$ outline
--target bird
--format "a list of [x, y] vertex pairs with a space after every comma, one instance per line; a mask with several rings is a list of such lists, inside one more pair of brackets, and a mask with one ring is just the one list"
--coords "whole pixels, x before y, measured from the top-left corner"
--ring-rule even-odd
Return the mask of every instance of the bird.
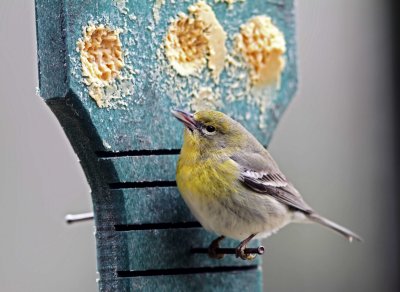
[[253, 260], [257, 255], [244, 253], [248, 243], [254, 238], [266, 238], [288, 224], [294, 222], [311, 222], [318, 223], [335, 231], [347, 238], [351, 242], [352, 240], [363, 241], [360, 236], [348, 229], [320, 215], [307, 204], [300, 193], [286, 177], [265, 147], [248, 131], [241, 124], [222, 112], [211, 110], [203, 110], [192, 113], [174, 108], [171, 112], [184, 126], [183, 143], [179, 156], [176, 171], [176, 181], [179, 192], [194, 216], [206, 230], [213, 232], [219, 236], [210, 245], [208, 249], [209, 257], [222, 259], [223, 255], [218, 254], [219, 243], [226, 237], [241, 241], [235, 250], [236, 257], [245, 260]]

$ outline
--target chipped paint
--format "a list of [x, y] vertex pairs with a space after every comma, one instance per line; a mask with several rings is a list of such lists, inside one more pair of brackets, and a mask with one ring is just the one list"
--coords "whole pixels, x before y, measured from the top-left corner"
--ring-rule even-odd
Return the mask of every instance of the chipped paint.
[[154, 20], [156, 24], [160, 21], [160, 11], [163, 5], [165, 5], [165, 0], [155, 0], [155, 2], [152, 8], [153, 16]]
[[126, 5], [127, 5], [128, 1], [129, 0], [113, 0], [113, 3], [117, 8], [120, 12], [121, 13], [127, 15], [129, 12], [129, 10]]
[[197, 111], [209, 109], [215, 110], [222, 107], [224, 105], [223, 104], [219, 96], [212, 91], [212, 88], [208, 87], [203, 87], [192, 93], [192, 98], [190, 102], [190, 109], [193, 111]]
[[281, 74], [285, 66], [285, 61], [283, 57], [286, 51], [286, 45], [284, 35], [272, 22], [271, 18], [267, 16], [255, 16], [246, 23], [241, 26], [240, 31], [235, 37], [235, 49], [244, 59], [249, 69], [249, 72], [252, 85], [257, 86], [271, 85], [279, 88], [280, 86]]
[[242, 3], [246, 1], [247, 0], [215, 0], [215, 3], [224, 3], [228, 4], [228, 8], [231, 9], [232, 9], [234, 3], [241, 2], [242, 2]]
[[212, 73], [212, 76], [215, 82], [219, 82], [219, 77], [224, 67], [225, 58], [227, 51], [225, 44], [227, 37], [223, 28], [217, 19], [211, 7], [203, 1], [200, 1], [189, 7], [189, 16], [181, 12], [176, 19], [172, 21], [165, 38], [165, 53], [172, 67], [182, 76], [195, 75], [199, 74], [207, 64]]

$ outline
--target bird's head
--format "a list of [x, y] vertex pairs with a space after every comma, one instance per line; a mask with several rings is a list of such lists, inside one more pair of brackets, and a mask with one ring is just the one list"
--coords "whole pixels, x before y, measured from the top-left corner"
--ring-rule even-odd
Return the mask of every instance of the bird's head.
[[247, 139], [248, 132], [237, 122], [221, 112], [210, 110], [199, 111], [193, 114], [180, 110], [172, 110], [172, 114], [180, 121], [184, 124], [185, 128], [184, 143], [188, 146], [196, 147], [200, 150], [207, 150], [208, 153], [217, 152], [221, 150], [229, 152], [233, 151], [238, 148], [243, 147]]

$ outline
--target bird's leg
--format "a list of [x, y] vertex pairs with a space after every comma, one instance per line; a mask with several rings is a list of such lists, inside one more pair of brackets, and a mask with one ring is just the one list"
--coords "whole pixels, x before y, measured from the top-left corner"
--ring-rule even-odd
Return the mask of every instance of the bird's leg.
[[208, 248], [208, 254], [210, 258], [218, 259], [222, 259], [224, 256], [224, 254], [218, 253], [217, 252], [218, 247], [219, 249], [219, 244], [225, 237], [226, 236], [221, 236], [216, 239], [212, 241]]
[[256, 256], [256, 254], [246, 254], [245, 251], [246, 248], [248, 243], [256, 236], [256, 234], [252, 234], [247, 238], [245, 239], [240, 243], [236, 249], [236, 257], [239, 258], [239, 257], [244, 260], [253, 260]]

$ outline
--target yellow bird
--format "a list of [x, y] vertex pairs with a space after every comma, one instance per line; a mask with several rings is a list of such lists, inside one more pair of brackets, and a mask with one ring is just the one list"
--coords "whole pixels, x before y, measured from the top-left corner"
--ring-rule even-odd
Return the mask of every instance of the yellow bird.
[[220, 235], [209, 247], [209, 256], [220, 259], [223, 255], [216, 253], [220, 241], [226, 237], [242, 241], [236, 249], [236, 256], [245, 259], [253, 259], [255, 254], [245, 254], [245, 249], [249, 241], [254, 238], [265, 238], [291, 222], [317, 222], [343, 235], [349, 240], [355, 239], [361, 241], [360, 236], [345, 228], [317, 214], [304, 200], [300, 194], [280, 170], [268, 151], [240, 124], [221, 112], [208, 110], [204, 111], [199, 111], [193, 114], [178, 110], [173, 110], [172, 114], [185, 125], [184, 140], [177, 165], [176, 178], [178, 188], [184, 200], [193, 214], [205, 229]]

